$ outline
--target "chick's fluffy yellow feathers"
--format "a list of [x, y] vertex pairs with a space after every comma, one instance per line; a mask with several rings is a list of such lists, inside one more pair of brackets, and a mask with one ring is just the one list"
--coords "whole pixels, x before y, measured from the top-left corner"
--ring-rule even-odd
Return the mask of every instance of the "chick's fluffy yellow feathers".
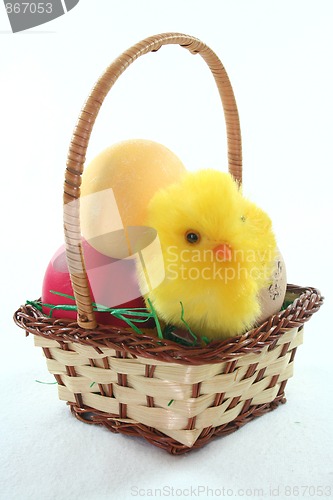
[[[162, 249], [165, 275], [164, 280], [147, 294], [159, 317], [168, 324], [184, 327], [181, 317], [181, 303], [183, 304], [185, 319], [193, 332], [199, 335], [204, 335], [211, 339], [228, 337], [238, 335], [250, 328], [260, 314], [259, 291], [266, 285], [271, 277], [276, 250], [276, 242], [271, 226], [271, 221], [267, 214], [243, 196], [239, 186], [230, 175], [213, 170], [203, 170], [198, 172], [184, 174], [180, 181], [156, 193], [149, 204], [147, 224], [157, 230]], [[150, 273], [161, 274], [160, 259], [156, 259], [156, 265], [150, 262]]]

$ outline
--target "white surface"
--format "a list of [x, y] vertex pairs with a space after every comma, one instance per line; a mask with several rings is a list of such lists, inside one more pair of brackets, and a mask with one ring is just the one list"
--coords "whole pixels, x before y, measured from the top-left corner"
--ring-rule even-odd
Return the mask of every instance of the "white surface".
[[[316, 497], [315, 490], [301, 488], [333, 485], [332, 447], [332, 343], [330, 319], [332, 279], [331, 244], [328, 236], [332, 231], [332, 46], [332, 5], [331, 1], [224, 1], [128, 1], [116, 2], [83, 0], [68, 14], [48, 24], [25, 33], [11, 34], [4, 9], [0, 6], [1, 205], [3, 274], [1, 300], [1, 382], [2, 390], [0, 497], [8, 500], [146, 498], [154, 488], [164, 488], [164, 496], [183, 498], [241, 497], [269, 498], [271, 493], [285, 499], [288, 495], [287, 486], [297, 486], [293, 497]], [[41, 354], [12, 322], [12, 313], [25, 300], [39, 297], [45, 266], [62, 241], [62, 186], [67, 147], [80, 107], [100, 72], [122, 51], [146, 36], [165, 31], [181, 31], [201, 38], [220, 56], [232, 81], [240, 113], [244, 147], [244, 191], [271, 215], [281, 250], [287, 263], [289, 282], [319, 287], [327, 298], [324, 306], [305, 328], [305, 344], [298, 349], [295, 374], [287, 386], [288, 403], [233, 434], [185, 456], [172, 457], [138, 439], [113, 434], [101, 428], [83, 425], [71, 416], [65, 404], [57, 400], [56, 385], [39, 385], [35, 380], [52, 381]], [[225, 169], [226, 153], [223, 117], [213, 81], [203, 62], [177, 47], [166, 47], [156, 54], [145, 56], [126, 72], [106, 100], [92, 136], [88, 157], [120, 139], [143, 137], [160, 141], [179, 155], [190, 170], [207, 166]], [[254, 488], [265, 490], [264, 496]]]

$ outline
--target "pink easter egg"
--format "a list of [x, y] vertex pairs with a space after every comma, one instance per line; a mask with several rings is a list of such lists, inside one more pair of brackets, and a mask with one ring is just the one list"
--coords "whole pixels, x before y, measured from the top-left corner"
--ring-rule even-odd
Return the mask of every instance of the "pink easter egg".
[[[144, 308], [145, 304], [140, 292], [136, 277], [135, 261], [131, 260], [113, 258], [102, 254], [92, 247], [87, 241], [83, 240], [82, 244], [92, 301], [109, 308]], [[75, 300], [59, 295], [53, 292], [74, 296], [66, 259], [65, 247], [63, 244], [53, 256], [47, 267], [42, 286], [42, 303], [54, 306], [59, 305], [75, 306]], [[127, 323], [106, 312], [96, 312], [96, 319], [99, 324], [111, 325], [117, 327], [127, 327]], [[53, 309], [52, 318], [68, 318], [76, 320], [77, 310]], [[43, 312], [48, 315], [51, 308], [43, 305]], [[151, 322], [144, 323], [145, 328], [153, 326]]]

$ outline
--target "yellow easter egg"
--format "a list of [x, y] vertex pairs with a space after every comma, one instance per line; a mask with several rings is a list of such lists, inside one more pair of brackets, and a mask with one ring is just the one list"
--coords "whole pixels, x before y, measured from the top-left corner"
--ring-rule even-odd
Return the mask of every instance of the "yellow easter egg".
[[260, 291], [259, 300], [261, 308], [261, 312], [260, 316], [256, 322], [257, 325], [261, 324], [271, 316], [279, 312], [283, 304], [285, 296], [287, 284], [286, 268], [284, 260], [279, 250], [277, 250], [274, 269], [269, 285]]
[[185, 172], [185, 167], [175, 154], [161, 144], [148, 140], [137, 139], [120, 142], [108, 148], [95, 157], [86, 168], [82, 176], [80, 213], [82, 235], [95, 248], [101, 253], [114, 257], [114, 252], [110, 247], [110, 239], [107, 235], [128, 226], [143, 226], [146, 218], [146, 210], [149, 202], [157, 190], [179, 180], [180, 176]]

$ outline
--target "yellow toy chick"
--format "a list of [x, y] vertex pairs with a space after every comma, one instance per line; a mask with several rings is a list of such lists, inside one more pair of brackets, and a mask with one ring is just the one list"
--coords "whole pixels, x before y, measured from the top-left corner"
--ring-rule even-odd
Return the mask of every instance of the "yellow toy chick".
[[266, 213], [244, 197], [239, 186], [229, 174], [208, 169], [193, 173], [185, 173], [178, 182], [158, 191], [149, 203], [147, 224], [157, 230], [164, 259], [151, 259], [149, 266], [150, 276], [161, 275], [161, 260], [164, 261], [164, 279], [158, 286], [150, 290], [145, 299], [149, 299], [156, 311], [159, 318], [169, 324], [184, 328], [184, 323], [181, 318], [182, 306], [186, 323], [195, 334], [213, 339], [225, 338], [239, 335], [253, 326], [261, 311], [258, 296], [261, 289], [268, 284], [272, 274], [276, 252], [276, 243], [270, 219]]

